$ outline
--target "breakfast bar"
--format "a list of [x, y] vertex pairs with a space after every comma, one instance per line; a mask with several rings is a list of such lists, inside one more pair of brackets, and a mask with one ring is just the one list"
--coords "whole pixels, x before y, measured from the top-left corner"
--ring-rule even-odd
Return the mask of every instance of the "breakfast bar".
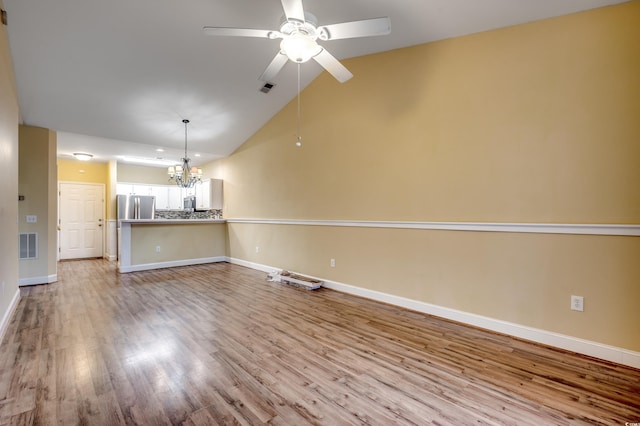
[[227, 237], [226, 220], [222, 219], [126, 219], [120, 221], [120, 227], [118, 239], [118, 271], [122, 273], [163, 268], [226, 261], [227, 252]]

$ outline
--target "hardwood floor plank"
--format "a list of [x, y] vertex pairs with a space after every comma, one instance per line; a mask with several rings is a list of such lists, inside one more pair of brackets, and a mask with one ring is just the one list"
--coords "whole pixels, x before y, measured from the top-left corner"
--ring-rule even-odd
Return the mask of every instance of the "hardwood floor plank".
[[435, 424], [540, 425], [621, 424], [640, 421], [640, 371], [505, 336], [392, 306], [326, 289], [311, 291], [267, 281], [262, 272], [224, 263], [117, 274], [114, 262], [98, 260], [60, 262], [58, 283], [21, 288], [21, 298], [9, 322], [0, 350], [0, 424], [181, 425], [272, 425]]

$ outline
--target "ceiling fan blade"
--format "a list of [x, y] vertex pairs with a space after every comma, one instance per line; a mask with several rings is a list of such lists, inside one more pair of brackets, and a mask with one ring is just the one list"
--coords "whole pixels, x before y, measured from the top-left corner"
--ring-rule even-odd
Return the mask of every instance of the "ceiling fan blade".
[[286, 63], [288, 61], [288, 57], [284, 54], [279, 51], [271, 62], [267, 67], [259, 78], [259, 80], [267, 82], [271, 81], [279, 72]]
[[206, 26], [202, 28], [206, 35], [215, 36], [238, 36], [247, 37], [270, 38], [277, 38], [280, 33], [277, 31], [266, 30], [250, 29], [235, 28], [217, 27], [210, 27]]
[[319, 38], [323, 40], [330, 40], [360, 37], [386, 35], [391, 32], [390, 18], [386, 17], [379, 18], [376, 18], [364, 20], [347, 22], [318, 27], [319, 34]]
[[323, 48], [320, 53], [313, 57], [313, 59], [326, 69], [329, 73], [335, 77], [339, 82], [343, 83], [353, 77], [353, 74], [345, 67], [333, 56], [325, 49]]
[[281, 0], [282, 4], [287, 20], [297, 20], [295, 21], [305, 22], [305, 18], [302, 0]]

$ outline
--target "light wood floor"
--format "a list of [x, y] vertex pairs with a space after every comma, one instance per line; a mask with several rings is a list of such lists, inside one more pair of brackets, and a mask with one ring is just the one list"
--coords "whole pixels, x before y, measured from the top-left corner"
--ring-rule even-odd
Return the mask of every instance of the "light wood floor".
[[0, 424], [36, 424], [91, 425], [234, 424], [329, 425], [352, 424], [512, 424], [516, 425], [621, 424], [640, 421], [640, 371], [544, 347], [325, 289], [310, 291], [267, 281], [264, 273], [224, 263], [118, 275], [113, 261], [87, 260], [60, 263], [58, 283], [25, 288], [0, 349]]

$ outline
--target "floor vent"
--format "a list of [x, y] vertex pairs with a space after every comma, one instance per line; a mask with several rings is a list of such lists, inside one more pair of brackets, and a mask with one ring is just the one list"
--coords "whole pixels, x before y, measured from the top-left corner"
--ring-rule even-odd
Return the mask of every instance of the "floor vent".
[[38, 256], [38, 240], [37, 233], [19, 233], [19, 259], [36, 259]]

